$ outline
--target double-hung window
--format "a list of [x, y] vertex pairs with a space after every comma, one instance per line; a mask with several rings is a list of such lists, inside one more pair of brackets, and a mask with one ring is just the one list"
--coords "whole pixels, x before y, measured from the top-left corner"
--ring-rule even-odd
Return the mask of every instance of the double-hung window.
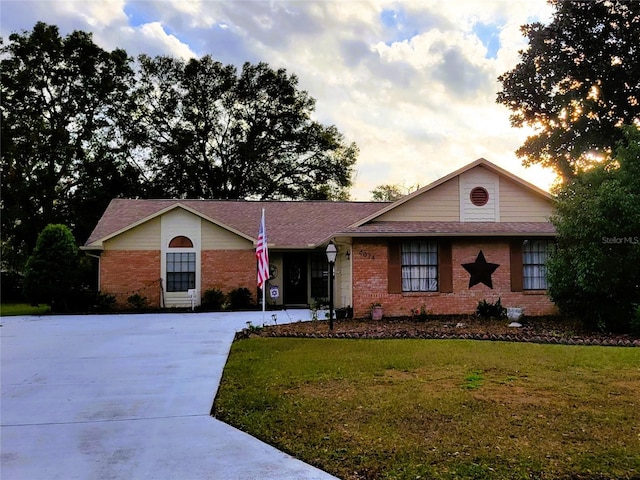
[[403, 241], [401, 247], [402, 292], [433, 292], [438, 291], [438, 246], [436, 241], [430, 240], [421, 240], [414, 239]]
[[167, 292], [185, 292], [191, 289], [195, 288], [196, 264], [196, 256], [195, 252], [184, 252], [174, 253], [167, 253], [166, 261], [167, 281]]
[[542, 290], [547, 289], [547, 272], [546, 263], [550, 253], [553, 243], [551, 240], [525, 240], [522, 249], [523, 271], [523, 290]]

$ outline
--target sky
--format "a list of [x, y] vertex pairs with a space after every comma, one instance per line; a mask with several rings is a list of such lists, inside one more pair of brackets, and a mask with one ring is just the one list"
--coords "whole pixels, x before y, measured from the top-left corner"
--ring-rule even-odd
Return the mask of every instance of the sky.
[[518, 65], [518, 52], [527, 46], [519, 26], [536, 21], [548, 23], [554, 10], [543, 0], [422, 0], [418, 1], [300, 0], [295, 1], [197, 0], [0, 0], [0, 35], [6, 40], [10, 33], [30, 31], [38, 20], [58, 26], [63, 37], [74, 30], [92, 32], [94, 42], [104, 49], [124, 48], [130, 55], [168, 55], [185, 59], [210, 54], [215, 60], [240, 67], [246, 62], [266, 62], [273, 68], [284, 68], [299, 78], [299, 87], [316, 99], [315, 119], [326, 125], [335, 125], [349, 143], [356, 142], [360, 151], [350, 194], [353, 200], [371, 200], [371, 190], [382, 184], [398, 184], [409, 190], [426, 185], [482, 156], [545, 190], [555, 181], [554, 173], [536, 166], [525, 169], [514, 152], [533, 131], [511, 127], [507, 108], [495, 102], [500, 86], [497, 77]]

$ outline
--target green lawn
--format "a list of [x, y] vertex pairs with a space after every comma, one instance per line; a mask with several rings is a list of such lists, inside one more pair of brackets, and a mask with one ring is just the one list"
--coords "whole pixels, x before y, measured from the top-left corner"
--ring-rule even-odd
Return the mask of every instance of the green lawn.
[[49, 312], [49, 308], [47, 305], [33, 306], [23, 303], [2, 303], [0, 306], [0, 316], [32, 315], [37, 315], [44, 314]]
[[625, 479], [640, 478], [640, 348], [569, 346], [469, 341], [254, 338], [233, 345], [213, 411], [215, 416], [297, 457], [343, 479]]

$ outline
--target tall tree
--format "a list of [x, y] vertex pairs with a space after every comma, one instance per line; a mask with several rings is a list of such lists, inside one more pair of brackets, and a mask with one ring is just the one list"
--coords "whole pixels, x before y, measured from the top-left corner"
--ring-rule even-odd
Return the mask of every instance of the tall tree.
[[2, 115], [1, 135], [2, 201], [2, 255], [5, 266], [19, 270], [34, 246], [39, 232], [49, 223], [67, 223], [78, 238], [85, 239], [111, 197], [131, 194], [137, 187], [138, 170], [128, 162], [125, 150], [119, 142], [115, 118], [126, 110], [128, 91], [132, 76], [131, 61], [123, 50], [105, 51], [97, 46], [88, 33], [75, 31], [62, 39], [57, 27], [38, 22], [31, 32], [15, 33], [9, 36], [9, 42], [2, 47], [1, 75]]
[[623, 124], [631, 125], [640, 121], [640, 2], [633, 0], [608, 0], [578, 1], [548, 0], [556, 8], [551, 24], [532, 23], [522, 27], [523, 34], [528, 37], [529, 47], [520, 52], [520, 63], [512, 70], [499, 77], [502, 87], [496, 100], [511, 109], [511, 123], [517, 127], [530, 126], [535, 131], [516, 152], [525, 164], [539, 163], [555, 170], [566, 180], [593, 163], [593, 153], [608, 155], [623, 135], [619, 126]]
[[35, 304], [43, 303], [49, 305], [52, 311], [66, 311], [73, 292], [79, 290], [79, 254], [75, 239], [69, 228], [61, 224], [50, 224], [45, 227], [38, 237], [35, 248], [26, 263], [24, 275], [24, 289], [27, 300]]
[[343, 137], [334, 126], [325, 126], [311, 119], [316, 103], [305, 91], [299, 90], [297, 76], [288, 74], [284, 69], [274, 70], [264, 63], [254, 65], [246, 63], [239, 74], [234, 66], [226, 66], [208, 56], [186, 62], [168, 57], [140, 56], [139, 87], [136, 92], [139, 109], [129, 134], [141, 147], [140, 151], [152, 176], [157, 196], [238, 199], [247, 198], [270, 199], [337, 199], [346, 197], [357, 155], [355, 144], [346, 144]]
[[551, 218], [557, 230], [558, 244], [548, 263], [549, 293], [551, 297], [565, 313], [576, 316], [592, 326], [616, 330], [628, 330], [634, 306], [640, 303], [640, 131], [634, 127], [623, 128], [624, 138], [619, 144], [614, 159], [606, 162], [578, 175], [563, 186], [558, 193], [556, 214]]

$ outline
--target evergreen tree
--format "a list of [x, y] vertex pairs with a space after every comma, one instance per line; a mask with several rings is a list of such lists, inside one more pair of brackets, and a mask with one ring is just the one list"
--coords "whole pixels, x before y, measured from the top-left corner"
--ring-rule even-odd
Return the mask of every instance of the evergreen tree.
[[33, 253], [27, 260], [24, 275], [24, 291], [26, 299], [34, 304], [46, 304], [50, 306], [52, 311], [66, 311], [74, 291], [78, 292], [79, 272], [79, 252], [73, 235], [67, 226], [59, 224], [49, 224], [39, 235]]

